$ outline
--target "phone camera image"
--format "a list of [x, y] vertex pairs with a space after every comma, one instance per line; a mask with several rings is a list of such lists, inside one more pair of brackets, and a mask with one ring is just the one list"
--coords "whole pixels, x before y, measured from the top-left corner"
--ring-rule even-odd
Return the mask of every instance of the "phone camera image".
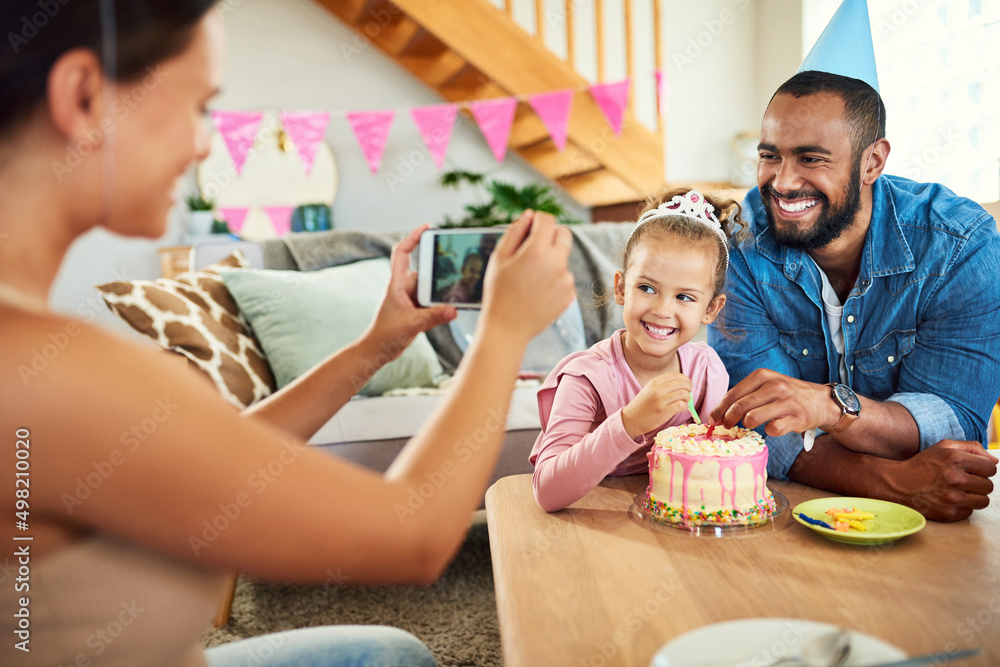
[[490, 256], [499, 238], [499, 233], [472, 232], [441, 234], [434, 236], [431, 295], [432, 302], [471, 306], [482, 304], [483, 280]]

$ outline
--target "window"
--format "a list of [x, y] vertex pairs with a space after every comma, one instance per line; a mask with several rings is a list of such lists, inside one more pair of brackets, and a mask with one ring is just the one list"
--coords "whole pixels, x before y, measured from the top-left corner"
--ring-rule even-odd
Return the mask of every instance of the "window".
[[[961, 195], [983, 202], [1000, 200], [1000, 0], [869, 0], [869, 12], [881, 93], [887, 109], [887, 136], [892, 148], [885, 172], [924, 182], [940, 182]], [[841, 0], [803, 0], [803, 58], [807, 53], [839, 5]]]

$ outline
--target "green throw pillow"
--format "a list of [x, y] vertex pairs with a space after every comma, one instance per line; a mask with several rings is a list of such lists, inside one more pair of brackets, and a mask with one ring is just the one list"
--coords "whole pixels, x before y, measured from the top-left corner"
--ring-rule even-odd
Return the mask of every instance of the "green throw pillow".
[[[263, 348], [280, 389], [337, 350], [356, 340], [369, 324], [381, 301], [390, 278], [389, 259], [379, 258], [309, 272], [244, 269], [218, 271]], [[396, 388], [436, 386], [443, 378], [444, 371], [426, 335], [421, 333], [399, 358], [385, 365], [366, 383], [359, 393], [374, 396]]]

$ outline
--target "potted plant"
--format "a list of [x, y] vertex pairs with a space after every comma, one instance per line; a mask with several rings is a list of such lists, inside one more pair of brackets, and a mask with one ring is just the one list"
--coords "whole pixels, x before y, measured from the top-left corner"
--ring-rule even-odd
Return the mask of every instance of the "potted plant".
[[185, 198], [189, 211], [187, 228], [188, 234], [193, 236], [206, 235], [213, 233], [213, 228], [216, 222], [214, 214], [215, 202], [212, 200], [203, 198], [200, 194], [196, 195], [190, 195]]
[[560, 224], [577, 224], [581, 221], [569, 216], [557, 199], [551, 187], [543, 183], [533, 183], [520, 187], [505, 182], [494, 180], [486, 182], [485, 175], [459, 170], [444, 173], [441, 178], [441, 186], [457, 188], [462, 183], [479, 186], [484, 198], [482, 203], [465, 205], [466, 215], [457, 221], [447, 216], [441, 228], [466, 227], [485, 227], [510, 224], [526, 209], [548, 212], [555, 216]]

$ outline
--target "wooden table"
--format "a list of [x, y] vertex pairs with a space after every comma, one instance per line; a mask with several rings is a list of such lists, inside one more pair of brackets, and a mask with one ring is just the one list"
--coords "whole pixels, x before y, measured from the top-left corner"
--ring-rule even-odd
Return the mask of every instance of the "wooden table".
[[[867, 633], [904, 649], [909, 655], [983, 645], [984, 654], [955, 664], [963, 667], [1000, 665], [1000, 492], [994, 492], [991, 507], [974, 513], [970, 520], [949, 524], [930, 522], [921, 532], [888, 545], [862, 547], [833, 542], [792, 521], [785, 529], [746, 539], [693, 537], [682, 530], [655, 530], [627, 516], [634, 496], [645, 488], [646, 476], [609, 478], [580, 501], [562, 511], [546, 515], [533, 500], [530, 474], [503, 478], [487, 491], [486, 501], [498, 611], [505, 665], [550, 666], [647, 665], [660, 647], [681, 634], [711, 623], [744, 618], [773, 617], [820, 621]], [[797, 484], [770, 480], [770, 487], [786, 496], [791, 508], [803, 500], [834, 495]]]

